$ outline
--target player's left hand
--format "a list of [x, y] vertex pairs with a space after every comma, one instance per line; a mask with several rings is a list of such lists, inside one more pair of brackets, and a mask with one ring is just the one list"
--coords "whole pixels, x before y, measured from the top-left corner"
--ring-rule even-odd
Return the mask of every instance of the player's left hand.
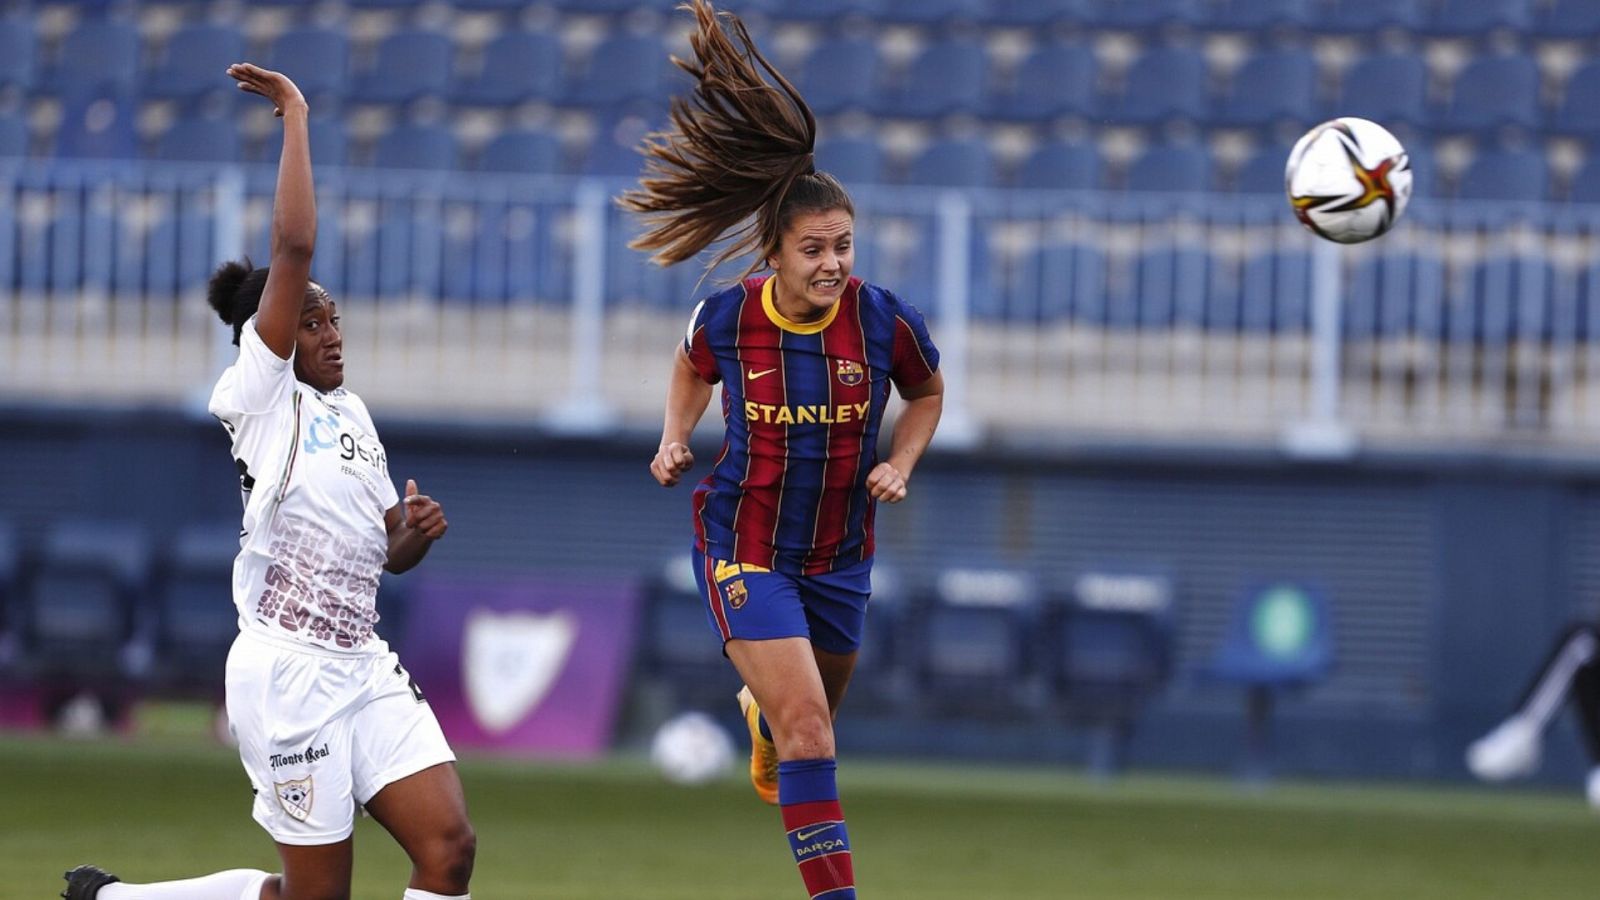
[[414, 479], [407, 479], [403, 508], [406, 525], [430, 540], [436, 540], [444, 535], [449, 526], [443, 514], [441, 505], [431, 497], [419, 493], [417, 484]]
[[887, 462], [880, 462], [869, 475], [866, 481], [866, 486], [870, 495], [876, 499], [891, 503], [898, 503], [906, 497], [907, 493], [906, 481], [899, 471]]

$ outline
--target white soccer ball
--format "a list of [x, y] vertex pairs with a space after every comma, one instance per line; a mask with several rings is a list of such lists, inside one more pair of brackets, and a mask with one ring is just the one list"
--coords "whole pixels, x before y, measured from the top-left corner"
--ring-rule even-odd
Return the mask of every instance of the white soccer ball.
[[709, 716], [700, 712], [685, 712], [671, 718], [656, 731], [651, 744], [651, 761], [667, 780], [680, 784], [702, 784], [724, 775], [734, 761], [735, 753], [733, 742], [727, 732]]
[[1382, 126], [1362, 118], [1342, 117], [1317, 125], [1299, 139], [1292, 149], [1286, 165], [1285, 186], [1292, 210], [1305, 227], [1320, 237], [1342, 243], [1359, 243], [1384, 234], [1404, 212], [1413, 187], [1409, 156], [1397, 138]]

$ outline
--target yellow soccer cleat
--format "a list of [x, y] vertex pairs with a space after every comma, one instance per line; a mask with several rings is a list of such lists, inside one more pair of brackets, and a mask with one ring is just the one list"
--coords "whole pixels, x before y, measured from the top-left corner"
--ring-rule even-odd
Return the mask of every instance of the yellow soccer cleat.
[[774, 743], [760, 733], [760, 709], [747, 685], [736, 694], [751, 737], [752, 745], [750, 764], [750, 779], [757, 794], [766, 804], [778, 805], [778, 754]]

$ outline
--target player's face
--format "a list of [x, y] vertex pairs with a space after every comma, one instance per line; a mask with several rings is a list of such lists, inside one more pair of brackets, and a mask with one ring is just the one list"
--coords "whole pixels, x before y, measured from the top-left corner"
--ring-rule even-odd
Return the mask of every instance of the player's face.
[[797, 215], [781, 236], [779, 250], [767, 259], [776, 276], [774, 300], [779, 312], [793, 321], [813, 320], [824, 316], [841, 296], [853, 267], [853, 217], [845, 210], [838, 209]]
[[344, 365], [339, 315], [335, 304], [320, 286], [313, 284], [308, 290], [302, 309], [296, 336], [295, 372], [298, 379], [319, 391], [326, 392], [341, 386], [344, 380]]

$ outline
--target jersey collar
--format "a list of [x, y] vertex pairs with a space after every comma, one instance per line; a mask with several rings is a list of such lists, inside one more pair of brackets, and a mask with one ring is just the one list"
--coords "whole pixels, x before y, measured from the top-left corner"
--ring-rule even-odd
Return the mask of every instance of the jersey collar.
[[762, 285], [762, 306], [770, 321], [782, 330], [798, 334], [816, 334], [828, 327], [836, 317], [843, 300], [836, 301], [822, 318], [813, 322], [796, 322], [788, 319], [777, 310], [774, 300], [774, 287], [777, 275], [771, 275]]

